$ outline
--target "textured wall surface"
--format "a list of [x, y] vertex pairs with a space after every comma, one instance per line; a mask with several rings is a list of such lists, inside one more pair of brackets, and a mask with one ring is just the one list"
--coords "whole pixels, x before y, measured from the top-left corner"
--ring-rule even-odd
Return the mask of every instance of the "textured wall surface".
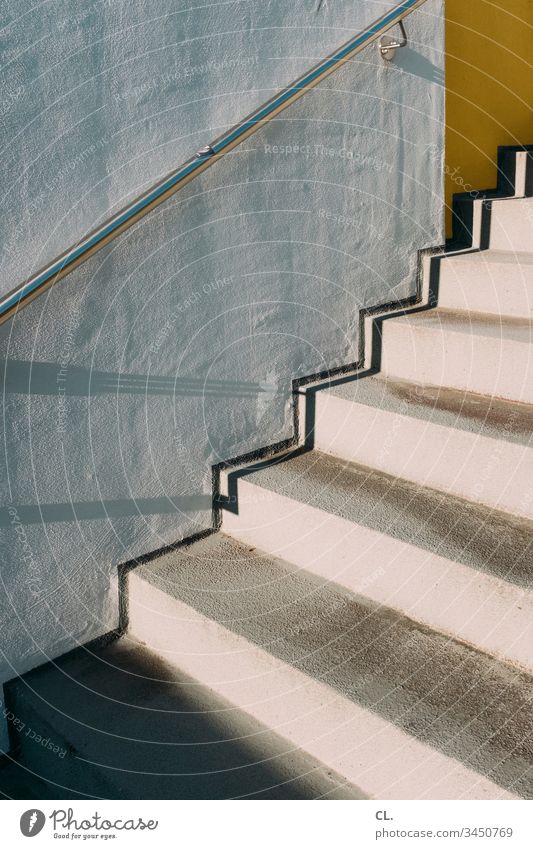
[[117, 623], [116, 565], [211, 526], [211, 464], [290, 436], [291, 379], [352, 362], [358, 359], [358, 309], [414, 294], [418, 249], [442, 243], [443, 49], [442, 2], [431, 0], [409, 19], [410, 46], [387, 66], [372, 47], [348, 64], [0, 328], [5, 398], [4, 441], [7, 467], [0, 518], [3, 552], [0, 681], [113, 628]]
[[3, 0], [0, 36], [0, 233], [0, 276], [2, 291], [9, 291], [170, 170], [174, 168], [356, 32], [394, 5], [393, 0], [219, 0], [203, 4], [179, 0], [53, 0], [38, 5], [31, 0]]

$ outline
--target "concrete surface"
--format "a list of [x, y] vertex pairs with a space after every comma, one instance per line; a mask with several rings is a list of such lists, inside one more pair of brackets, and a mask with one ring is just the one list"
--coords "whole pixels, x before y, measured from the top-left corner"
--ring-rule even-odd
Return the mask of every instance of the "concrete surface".
[[479, 314], [445, 310], [439, 308], [425, 313], [413, 314], [385, 321], [383, 327], [382, 371], [393, 378], [425, 384], [440, 385], [524, 403], [533, 403], [533, 322], [523, 320], [485, 316]]
[[0, 799], [40, 800], [57, 798], [56, 794], [36, 775], [13, 758], [5, 757], [0, 764]]
[[338, 586], [218, 533], [137, 569], [129, 575], [130, 632], [171, 663], [184, 670], [338, 772], [375, 798], [507, 798], [516, 794], [530, 796], [533, 789], [528, 774], [530, 751], [528, 740], [531, 718], [530, 677], [439, 634], [429, 631], [393, 611], [374, 605]]
[[[247, 798], [278, 799], [361, 798], [359, 791], [257, 722], [208, 688], [176, 669], [129, 637], [92, 654], [82, 652], [62, 660], [54, 667], [40, 670], [9, 686], [9, 706], [28, 723], [18, 735], [20, 770], [37, 777], [56, 798], [211, 799]], [[36, 742], [34, 731], [60, 747], [59, 756]]]
[[448, 256], [441, 261], [439, 268], [438, 300], [441, 307], [454, 310], [476, 311], [492, 315], [531, 319], [533, 312], [533, 252], [491, 251], [470, 252]]
[[[315, 408], [313, 435], [317, 449], [400, 477], [527, 518], [533, 518], [533, 408], [525, 404], [515, 403], [450, 388], [398, 381], [378, 375], [356, 380], [347, 379], [313, 394], [311, 401]], [[416, 351], [417, 339], [416, 334], [413, 343]], [[431, 363], [439, 356], [434, 354]]]
[[365, 467], [354, 465], [314, 451], [237, 478], [229, 492], [237, 491], [237, 501], [224, 513], [223, 530], [248, 544], [258, 546], [328, 581], [333, 581], [378, 604], [385, 604], [428, 626], [462, 640], [486, 652], [533, 672], [533, 595], [530, 588], [533, 550], [532, 523], [511, 518]]
[[489, 247], [495, 250], [519, 252], [531, 252], [533, 248], [533, 198], [522, 198], [524, 199], [500, 200], [492, 201], [490, 205], [489, 222]]

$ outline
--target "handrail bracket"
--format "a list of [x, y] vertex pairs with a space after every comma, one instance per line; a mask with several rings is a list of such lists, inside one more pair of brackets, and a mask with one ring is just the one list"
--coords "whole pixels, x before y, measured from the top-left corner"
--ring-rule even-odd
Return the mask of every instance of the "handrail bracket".
[[385, 35], [382, 37], [378, 43], [378, 48], [383, 58], [387, 61], [393, 61], [396, 51], [396, 50], [408, 46], [408, 39], [407, 34], [403, 20], [399, 20], [399, 25], [402, 35], [402, 40], [400, 41], [393, 37]]

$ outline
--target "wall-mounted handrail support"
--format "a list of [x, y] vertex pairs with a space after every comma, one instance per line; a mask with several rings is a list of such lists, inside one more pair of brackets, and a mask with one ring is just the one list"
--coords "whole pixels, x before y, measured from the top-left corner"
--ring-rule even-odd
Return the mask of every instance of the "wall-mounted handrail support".
[[378, 47], [383, 58], [388, 61], [393, 61], [396, 51], [396, 50], [407, 46], [408, 42], [407, 34], [403, 20], [400, 18], [399, 25], [402, 35], [402, 40], [400, 41], [393, 37], [385, 35], [379, 40]]

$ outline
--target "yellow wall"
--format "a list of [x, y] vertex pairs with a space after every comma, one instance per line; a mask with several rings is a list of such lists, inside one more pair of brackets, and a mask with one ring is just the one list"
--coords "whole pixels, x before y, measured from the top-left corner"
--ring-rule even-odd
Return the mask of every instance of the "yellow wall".
[[447, 103], [446, 154], [446, 175], [447, 229], [450, 236], [450, 204], [453, 193], [463, 191], [463, 180], [467, 190], [488, 188], [496, 185], [496, 158], [498, 144], [533, 144], [533, 13], [533, 0], [446, 0]]

